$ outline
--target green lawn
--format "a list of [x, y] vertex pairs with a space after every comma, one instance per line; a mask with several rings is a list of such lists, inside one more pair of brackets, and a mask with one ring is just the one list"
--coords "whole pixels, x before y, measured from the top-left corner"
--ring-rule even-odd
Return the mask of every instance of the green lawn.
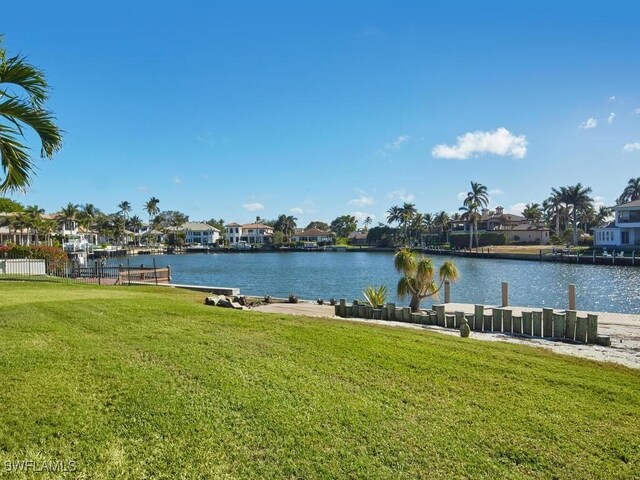
[[637, 478], [640, 474], [640, 371], [555, 355], [533, 348], [445, 336], [434, 333], [336, 321], [232, 311], [201, 305], [205, 294], [154, 288], [0, 282], [0, 477], [17, 478], [46, 475], [7, 472], [5, 463], [23, 460], [76, 462], [77, 469], [68, 478], [394, 478]]

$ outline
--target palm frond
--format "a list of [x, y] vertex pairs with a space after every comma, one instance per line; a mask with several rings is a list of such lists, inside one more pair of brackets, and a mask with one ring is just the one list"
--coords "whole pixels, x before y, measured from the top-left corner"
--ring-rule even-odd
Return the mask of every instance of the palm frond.
[[0, 192], [22, 190], [30, 184], [29, 177], [33, 170], [32, 162], [28, 152], [28, 147], [20, 143], [15, 137], [18, 132], [14, 129], [6, 126], [0, 125], [0, 163], [5, 174], [5, 179], [0, 185]]
[[38, 109], [41, 109], [48, 96], [48, 86], [43, 72], [27, 62], [25, 57], [19, 55], [7, 59], [0, 63], [0, 83], [12, 84], [19, 87], [25, 91], [29, 98], [31, 104]]

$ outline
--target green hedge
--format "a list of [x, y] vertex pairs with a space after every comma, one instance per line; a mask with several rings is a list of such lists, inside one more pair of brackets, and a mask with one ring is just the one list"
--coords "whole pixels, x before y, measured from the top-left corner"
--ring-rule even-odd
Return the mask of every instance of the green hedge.
[[[480, 233], [478, 240], [480, 247], [488, 246], [505, 245], [507, 242], [507, 238], [505, 233], [489, 232], [484, 233]], [[449, 238], [449, 243], [452, 249], [461, 248], [469, 248], [469, 233], [461, 233], [459, 234], [451, 234]], [[475, 245], [475, 239], [474, 241], [474, 247]]]

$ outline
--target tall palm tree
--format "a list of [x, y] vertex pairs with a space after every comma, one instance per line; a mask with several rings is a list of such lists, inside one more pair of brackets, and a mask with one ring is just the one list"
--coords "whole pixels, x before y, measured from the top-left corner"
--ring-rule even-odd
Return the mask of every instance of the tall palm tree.
[[470, 251], [473, 247], [474, 231], [474, 225], [477, 231], [477, 223], [479, 215], [478, 210], [478, 204], [471, 202], [467, 202], [465, 198], [464, 205], [458, 209], [463, 212], [460, 217], [463, 221], [467, 222], [470, 226], [469, 247]]
[[617, 201], [617, 204], [621, 204], [630, 202], [636, 200], [640, 199], [640, 177], [629, 179], [628, 183], [625, 188], [623, 192]]
[[[24, 212], [18, 212], [13, 215], [9, 221], [10, 227], [14, 231], [14, 235], [16, 236], [19, 244], [24, 244], [29, 245], [30, 241], [30, 219], [28, 213]], [[26, 231], [26, 243], [22, 243], [25, 238], [25, 229]]]
[[421, 300], [428, 297], [437, 296], [445, 281], [457, 281], [459, 277], [459, 273], [455, 264], [449, 260], [445, 261], [438, 271], [439, 285], [435, 279], [435, 268], [431, 259], [423, 255], [419, 255], [407, 248], [402, 248], [394, 257], [394, 267], [402, 276], [397, 285], [397, 293], [399, 298], [411, 297], [410, 306], [412, 312], [419, 312]]
[[532, 223], [537, 224], [541, 221], [542, 217], [542, 210], [540, 204], [536, 203], [532, 203], [530, 204], [526, 204], [523, 212], [523, 216], [531, 221]]
[[560, 227], [563, 208], [564, 201], [562, 188], [558, 189], [552, 187], [551, 194], [546, 201], [547, 203], [547, 211], [549, 215], [555, 222], [555, 233], [558, 237], [561, 234]]
[[488, 206], [489, 200], [487, 187], [477, 182], [470, 181], [471, 189], [468, 193], [463, 203], [465, 207], [474, 206], [472, 213], [469, 213], [473, 226], [471, 230], [471, 235], [473, 238], [473, 230], [475, 229], [475, 234], [476, 246], [480, 245], [479, 244], [478, 224], [479, 216], [477, 214], [479, 210]]
[[124, 218], [126, 223], [126, 219], [128, 218], [128, 214], [131, 212], [132, 208], [130, 202], [126, 201], [122, 201], [122, 202], [118, 204], [118, 207], [120, 212]]
[[149, 223], [147, 239], [147, 246], [149, 246], [150, 242], [152, 223], [153, 218], [160, 212], [158, 205], [160, 201], [155, 197], [151, 197], [150, 200], [145, 203], [144, 208], [147, 213], [148, 213], [149, 217]]
[[24, 189], [30, 184], [30, 177], [34, 170], [34, 159], [30, 157], [29, 149], [26, 145], [26, 130], [33, 130], [38, 137], [41, 145], [40, 156], [44, 158], [51, 158], [61, 148], [62, 136], [51, 112], [43, 108], [49, 96], [49, 86], [42, 71], [28, 63], [25, 57], [18, 55], [7, 58], [6, 51], [1, 44], [2, 40], [0, 36], [0, 161], [5, 177], [0, 183], [0, 192]]
[[578, 245], [578, 237], [577, 233], [579, 216], [580, 212], [591, 206], [593, 201], [589, 194], [592, 191], [590, 187], [584, 187], [579, 183], [575, 185], [561, 188], [563, 203], [571, 208], [571, 213], [573, 232], [573, 245]]
[[368, 231], [368, 229], [369, 225], [371, 225], [373, 220], [372, 219], [370, 216], [368, 216], [364, 219], [363, 223], [365, 232], [366, 231]]
[[140, 246], [140, 230], [142, 229], [143, 225], [142, 219], [139, 216], [135, 215], [129, 218], [127, 228], [134, 232], [134, 239], [137, 245]]

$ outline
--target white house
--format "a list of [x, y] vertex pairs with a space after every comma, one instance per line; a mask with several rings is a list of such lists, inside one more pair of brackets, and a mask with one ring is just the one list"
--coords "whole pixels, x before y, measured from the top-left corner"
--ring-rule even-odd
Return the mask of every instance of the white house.
[[614, 211], [615, 219], [611, 222], [604, 226], [594, 229], [594, 245], [605, 247], [632, 248], [640, 246], [640, 199], [613, 207]]
[[332, 243], [333, 239], [333, 234], [316, 228], [310, 228], [312, 229], [298, 231], [295, 235], [292, 236], [292, 241], [297, 242], [309, 242], [318, 244], [319, 243]]
[[216, 228], [208, 224], [200, 222], [186, 222], [179, 227], [179, 230], [185, 232], [185, 244], [193, 244], [208, 245], [217, 243], [220, 238], [220, 231]]
[[267, 225], [257, 223], [245, 224], [231, 223], [225, 226], [225, 239], [230, 246], [236, 246], [240, 244], [255, 244], [260, 245], [270, 243], [273, 232], [273, 228]]

